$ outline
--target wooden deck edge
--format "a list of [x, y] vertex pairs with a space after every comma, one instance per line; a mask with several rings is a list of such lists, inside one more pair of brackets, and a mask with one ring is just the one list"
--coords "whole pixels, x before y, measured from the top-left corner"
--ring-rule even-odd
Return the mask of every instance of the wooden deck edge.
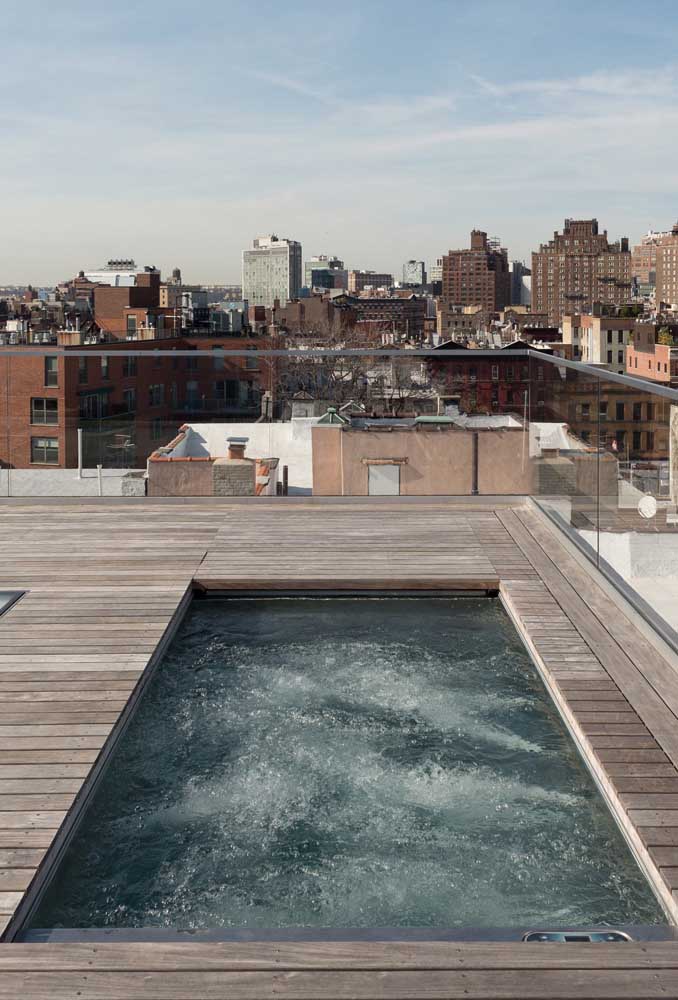
[[39, 866], [33, 879], [0, 935], [0, 944], [13, 941], [39, 904], [52, 876], [56, 871], [82, 820], [119, 742], [135, 713], [150, 681], [168, 646], [182, 622], [192, 600], [193, 586], [189, 584], [180, 600], [170, 621], [104, 744], [87, 777], [83, 782], [71, 807]]
[[254, 593], [264, 591], [290, 592], [322, 591], [326, 592], [389, 591], [499, 591], [499, 576], [473, 577], [441, 577], [427, 578], [393, 577], [380, 579], [353, 577], [349, 579], [305, 578], [302, 573], [299, 577], [277, 578], [256, 577], [252, 578], [214, 577], [203, 575], [198, 571], [194, 580], [194, 586], [202, 591], [239, 592], [247, 591]]
[[500, 599], [529, 654], [580, 755], [593, 779], [633, 855], [670, 921], [674, 926], [678, 925], [678, 901], [673, 896], [629, 816], [604, 767], [597, 758], [591, 743], [581, 727], [554, 677], [538, 651], [522, 618], [512, 602], [509, 582], [501, 584], [499, 591]]
[[190, 941], [172, 942], [76, 942], [8, 944], [0, 949], [0, 973], [28, 971], [53, 972], [188, 972], [309, 971], [409, 971], [444, 970], [455, 971], [564, 969], [581, 970], [586, 969], [633, 970], [678, 969], [678, 951], [675, 940], [629, 942], [623, 945], [600, 943], [590, 948], [570, 947], [562, 943], [527, 943], [520, 941], [385, 941], [329, 940], [209, 942]]

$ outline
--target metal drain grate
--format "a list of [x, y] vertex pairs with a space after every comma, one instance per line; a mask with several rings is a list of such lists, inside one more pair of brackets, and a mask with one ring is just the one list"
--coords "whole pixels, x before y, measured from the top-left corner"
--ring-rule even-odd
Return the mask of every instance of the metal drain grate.
[[548, 931], [531, 931], [524, 934], [522, 938], [523, 942], [538, 942], [542, 943], [553, 942], [580, 943], [613, 943], [628, 942], [633, 939], [625, 932], [614, 930], [555, 931]]

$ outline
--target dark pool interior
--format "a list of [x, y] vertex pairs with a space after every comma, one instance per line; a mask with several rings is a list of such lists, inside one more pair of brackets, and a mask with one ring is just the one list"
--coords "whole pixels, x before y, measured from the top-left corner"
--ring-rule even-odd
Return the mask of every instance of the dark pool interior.
[[500, 602], [485, 598], [213, 600], [195, 602], [145, 694], [84, 819], [32, 922], [32, 928], [424, 928], [585, 926], [664, 923], [666, 919], [594, 785]]

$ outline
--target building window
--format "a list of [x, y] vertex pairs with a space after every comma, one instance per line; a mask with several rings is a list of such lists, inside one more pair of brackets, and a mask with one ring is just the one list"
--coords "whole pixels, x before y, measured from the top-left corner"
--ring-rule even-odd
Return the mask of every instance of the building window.
[[588, 420], [590, 415], [590, 403], [583, 403], [581, 407], [581, 413], [582, 419]]
[[607, 343], [610, 344], [612, 343], [612, 331], [610, 330], [611, 331], [607, 331]]
[[608, 405], [607, 401], [600, 401], [599, 410], [599, 416], [601, 420], [606, 420], [608, 413]]
[[154, 367], [158, 368], [162, 366], [162, 358], [159, 354], [157, 349], [154, 349]]
[[641, 402], [633, 402], [633, 421], [639, 421], [642, 419], [641, 408]]
[[648, 431], [646, 434], [646, 446], [648, 451], [654, 451], [654, 432]]
[[508, 366], [506, 370], [507, 379], [508, 381], [512, 381], [514, 377], [514, 370], [513, 366]]
[[499, 365], [491, 365], [491, 377], [493, 381], [497, 381], [499, 378]]
[[623, 350], [619, 350], [618, 353], [618, 364], [621, 364], [620, 365], [624, 363], [624, 354]]
[[588, 443], [590, 439], [590, 432], [585, 430], [583, 430], [580, 435], [582, 441]]
[[163, 420], [156, 418], [151, 421], [151, 431], [152, 439], [156, 440], [160, 439], [163, 435]]
[[618, 342], [619, 344], [623, 344], [624, 340], [624, 333], [621, 329], [619, 332], [618, 330]]
[[641, 449], [641, 431], [633, 431], [633, 450], [637, 451]]
[[56, 399], [34, 398], [31, 401], [31, 424], [58, 424], [58, 402]]
[[78, 380], [79, 384], [86, 384], [88, 381], [88, 359], [81, 356], [78, 360]]
[[109, 371], [109, 357], [101, 357], [101, 376], [102, 380], [107, 380], [110, 378]]
[[607, 364], [611, 364], [613, 360], [613, 353], [610, 349], [607, 352]]
[[186, 369], [190, 371], [197, 370], [198, 366], [198, 357], [188, 357], [186, 360], [187, 364], [186, 365]]
[[164, 400], [164, 385], [160, 384], [149, 386], [149, 405], [152, 407], [162, 405]]
[[58, 387], [58, 358], [55, 356], [46, 356], [44, 360], [44, 383], [46, 387]]
[[108, 410], [108, 402], [105, 394], [91, 393], [82, 396], [80, 400], [80, 417], [84, 420], [91, 420], [104, 418], [107, 414]]
[[123, 391], [123, 404], [126, 412], [134, 412], [136, 409], [136, 388], [128, 388]]
[[622, 402], [616, 402], [616, 421], [623, 421], [625, 418], [625, 404]]
[[647, 420], [650, 421], [654, 419], [654, 402], [647, 402], [646, 406], [646, 410]]
[[123, 366], [123, 378], [135, 377], [137, 374], [137, 357], [124, 357]]
[[59, 424], [59, 404], [57, 399], [31, 399], [31, 424]]
[[57, 438], [31, 438], [31, 462], [38, 464], [47, 464], [56, 465], [59, 461], [59, 447]]
[[128, 315], [126, 323], [127, 339], [133, 339], [136, 334], [137, 328], [137, 321], [136, 316]]

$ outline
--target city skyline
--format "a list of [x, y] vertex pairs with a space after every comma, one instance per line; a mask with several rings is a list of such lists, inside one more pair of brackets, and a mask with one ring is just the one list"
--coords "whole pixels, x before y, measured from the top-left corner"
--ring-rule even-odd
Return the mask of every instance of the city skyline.
[[[179, 265], [189, 281], [239, 283], [241, 254], [258, 234], [274, 232], [302, 242], [304, 257], [335, 252], [351, 267], [399, 273], [409, 257], [432, 263], [449, 250], [465, 246], [470, 230], [477, 227], [500, 239], [512, 258], [524, 260], [568, 218], [597, 218], [612, 240], [628, 235], [632, 244], [650, 228], [669, 229], [678, 215], [672, 166], [678, 147], [678, 66], [668, 57], [678, 36], [670, 2], [650, 0], [641, 22], [631, 2], [561, 5], [529, 0], [517, 10], [491, 0], [473, 5], [430, 0], [415, 7], [400, 0], [362, 5], [348, 1], [331, 24], [318, 23], [315, 6], [302, 0], [289, 9], [266, 1], [254, 11], [241, 0], [222, 5], [206, 0], [197, 12], [173, 1], [139, 7], [125, 0], [91, 18], [83, 2], [20, 4], [11, 0], [4, 14], [8, 45], [0, 71], [0, 117], [3, 122], [1, 283], [52, 284], [121, 254], [168, 271]], [[29, 30], [31, 14], [40, 19], [40, 33]], [[72, 19], [78, 18], [78, 46], [73, 45]]]

